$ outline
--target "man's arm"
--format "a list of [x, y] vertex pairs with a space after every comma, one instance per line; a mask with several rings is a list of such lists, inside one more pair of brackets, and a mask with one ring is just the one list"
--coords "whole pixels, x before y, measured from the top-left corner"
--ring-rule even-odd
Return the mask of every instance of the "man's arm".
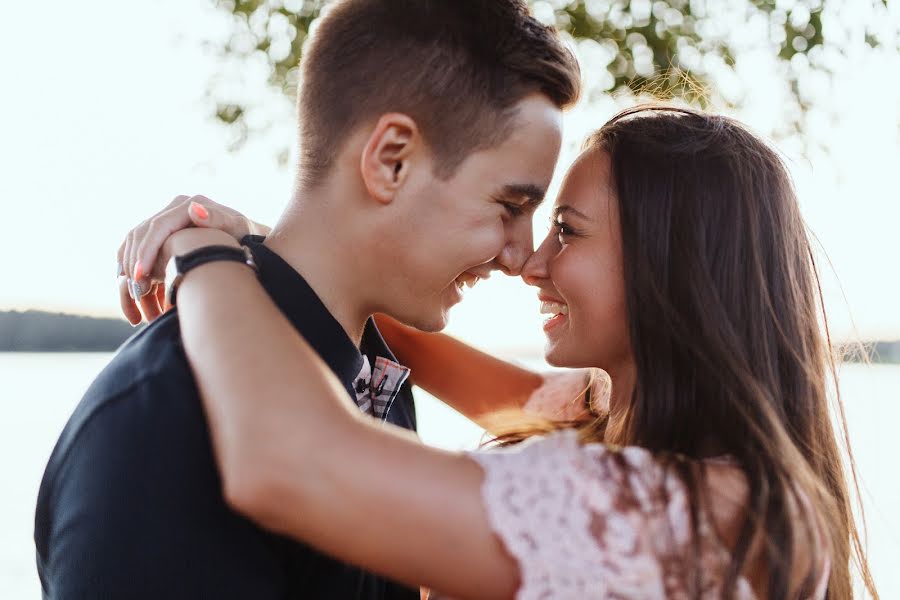
[[186, 395], [183, 381], [171, 382], [158, 375], [105, 402], [81, 427], [59, 460], [41, 495], [38, 514], [46, 517], [36, 530], [41, 577], [46, 598], [283, 598], [286, 586], [284, 567], [275, 545], [281, 542], [228, 509], [221, 496], [221, 488], [200, 403], [192, 391]]

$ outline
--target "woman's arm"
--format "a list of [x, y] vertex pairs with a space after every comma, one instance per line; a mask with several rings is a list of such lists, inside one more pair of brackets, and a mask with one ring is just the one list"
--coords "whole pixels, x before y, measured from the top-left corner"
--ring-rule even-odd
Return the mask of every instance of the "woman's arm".
[[502, 360], [474, 348], [446, 334], [423, 332], [402, 324], [387, 315], [375, 315], [376, 322], [386, 341], [401, 363], [411, 368], [411, 381], [489, 431], [498, 424], [490, 415], [507, 410], [522, 410], [532, 415], [551, 420], [576, 421], [590, 416], [581, 400], [591, 380], [590, 370], [585, 369], [551, 373], [538, 373]]
[[401, 363], [411, 368], [411, 381], [484, 428], [492, 423], [483, 417], [504, 410], [523, 409], [531, 396], [544, 382], [544, 377], [540, 374], [502, 360], [474, 348], [448, 335], [440, 333], [425, 333], [400, 323], [387, 315], [379, 314], [374, 319], [386, 341]]
[[312, 348], [298, 335], [257, 282], [251, 270], [239, 264], [218, 262], [197, 267], [185, 277], [177, 296], [184, 346], [197, 379], [210, 425], [228, 503], [269, 529], [298, 538], [337, 558], [412, 585], [423, 584], [452, 595], [475, 598], [511, 598], [517, 586], [518, 567], [492, 533], [481, 498], [482, 471], [473, 461], [461, 455], [424, 447], [407, 431], [376, 423], [349, 409], [344, 389]]

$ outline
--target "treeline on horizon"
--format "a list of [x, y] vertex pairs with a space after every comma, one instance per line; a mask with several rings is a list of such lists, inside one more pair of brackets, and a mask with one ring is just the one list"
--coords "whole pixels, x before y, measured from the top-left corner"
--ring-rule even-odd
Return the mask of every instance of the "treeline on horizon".
[[[23, 311], [0, 311], [0, 352], [113, 352], [138, 330], [124, 320], [109, 318], [98, 318], [33, 310]], [[860, 362], [867, 358], [873, 363], [900, 363], [900, 340], [841, 345], [839, 349], [845, 360], [851, 362]]]
[[30, 310], [24, 312], [12, 311], [0, 311], [0, 352], [112, 352], [137, 331], [127, 321], [110, 318], [98, 318], [40, 311]]

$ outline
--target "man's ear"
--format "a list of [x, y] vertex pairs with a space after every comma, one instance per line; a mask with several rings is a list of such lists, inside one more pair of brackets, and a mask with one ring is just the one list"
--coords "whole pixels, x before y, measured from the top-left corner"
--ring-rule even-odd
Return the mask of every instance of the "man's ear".
[[364, 147], [361, 158], [361, 172], [364, 183], [370, 195], [379, 202], [388, 203], [392, 201], [397, 190], [404, 182], [410, 169], [410, 157], [421, 143], [418, 127], [413, 119], [406, 115], [398, 113], [387, 113], [379, 118]]

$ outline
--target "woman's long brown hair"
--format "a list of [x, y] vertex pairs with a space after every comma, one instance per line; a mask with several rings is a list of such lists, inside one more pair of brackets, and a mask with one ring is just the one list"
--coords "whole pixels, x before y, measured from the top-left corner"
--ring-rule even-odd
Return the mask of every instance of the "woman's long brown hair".
[[[822, 567], [825, 551], [830, 553], [829, 599], [852, 598], [850, 563], [852, 555], [868, 592], [877, 597], [852, 512], [848, 482], [831, 418], [827, 387], [829, 376], [837, 380], [814, 256], [787, 169], [775, 151], [734, 120], [680, 108], [652, 105], [632, 108], [620, 113], [589, 138], [586, 148], [608, 153], [618, 205], [630, 340], [636, 367], [636, 387], [614, 432], [605, 417], [581, 427], [582, 440], [643, 447], [670, 459], [691, 490], [693, 510], [697, 510], [703, 477], [676, 456], [699, 460], [713, 451], [733, 456], [743, 469], [749, 488], [747, 516], [734, 547], [724, 595], [730, 597], [754, 547], [760, 542], [769, 598], [803, 598], [815, 589], [814, 567], [798, 588], [795, 572], [805, 564]], [[836, 410], [847, 453], [850, 449], [837, 385]], [[856, 484], [855, 467], [850, 453], [850, 471]]]

